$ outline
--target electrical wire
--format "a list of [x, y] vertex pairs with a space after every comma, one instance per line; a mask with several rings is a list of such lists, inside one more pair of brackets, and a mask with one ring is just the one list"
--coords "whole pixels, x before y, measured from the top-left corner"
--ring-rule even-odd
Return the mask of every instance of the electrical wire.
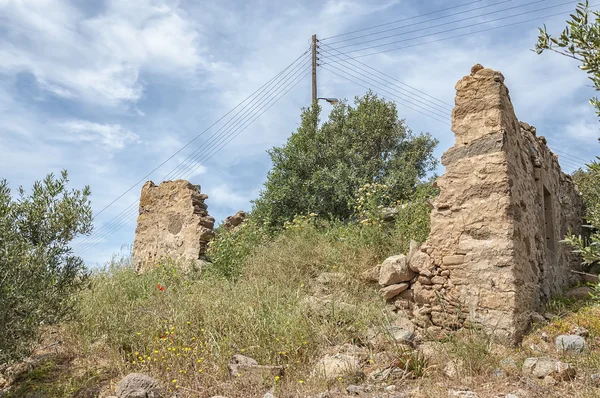
[[207, 128], [170, 156], [160, 164], [125, 191], [93, 216], [92, 221], [100, 214], [106, 210], [148, 177], [186, 148], [194, 142], [201, 136], [221, 121], [265, 86], [274, 80], [304, 56], [310, 52], [310, 47], [294, 61], [266, 83], [245, 99]]
[[[237, 126], [233, 126], [230, 130], [230, 134], [226, 135], [224, 140], [217, 142], [217, 145], [222, 144], [215, 149], [213, 147], [212, 153], [199, 162], [189, 171], [189, 174], [193, 173], [195, 170], [211, 158], [220, 150], [230, 142], [248, 127], [299, 83], [307, 73], [299, 75], [275, 94], [266, 98], [270, 98], [270, 102], [264, 107], [255, 112], [250, 116], [251, 120], [246, 122], [244, 126], [236, 131], [232, 129]], [[95, 240], [99, 241], [99, 239], [107, 236], [119, 229], [124, 225], [121, 221], [113, 225], [110, 230], [106, 230], [101, 238], [99, 235]], [[98, 242], [95, 242], [90, 245], [80, 247], [80, 249], [83, 254]], [[137, 201], [131, 205], [135, 206]]]
[[[517, 14], [502, 17], [490, 20], [475, 23], [455, 28], [449, 29], [420, 36], [415, 38], [422, 38], [455, 31], [505, 20], [542, 11], [573, 4], [573, 2], [566, 2], [559, 4], [550, 6], [524, 12]], [[475, 16], [430, 27], [397, 34], [353, 44], [337, 47], [333, 47], [339, 50], [344, 48], [351, 47], [375, 41], [383, 40], [394, 37], [417, 32], [428, 29], [438, 27], [479, 17], [492, 14], [499, 12], [530, 5], [544, 0], [537, 0], [537, 1], [523, 5], [509, 8], [493, 12]], [[414, 38], [410, 38], [362, 48], [349, 50], [346, 52], [356, 52], [405, 42], [416, 39]]]
[[[98, 235], [93, 238], [95, 239], [108, 236], [116, 228], [120, 228], [120, 224], [131, 216], [135, 214], [138, 201], [136, 200], [125, 209], [108, 224], [103, 227], [104, 231]], [[178, 166], [161, 179], [162, 181], [176, 174], [178, 170]], [[207, 151], [211, 149], [210, 145], [203, 145], [204, 152], [197, 155], [193, 158], [198, 159]], [[255, 106], [259, 106], [264, 103], [264, 99], [272, 97], [271, 89], [270, 91], [263, 95], [261, 103], [260, 103]], [[285, 81], [282, 81], [283, 85], [290, 80], [289, 77], [298, 73], [290, 72]], [[237, 127], [239, 123], [232, 126], [227, 130], [230, 131]], [[238, 121], [248, 116], [246, 115], [248, 114], [238, 117]], [[204, 144], [209, 143], [208, 139]], [[77, 249], [80, 249], [84, 246], [81, 246]], [[214, 146], [214, 143], [210, 144]]]
[[[372, 82], [364, 80], [346, 72], [341, 71], [338, 69], [341, 73], [345, 73], [358, 80], [368, 84], [368, 87], [356, 81], [333, 70], [328, 67], [322, 67], [327, 71], [347, 80], [362, 87], [367, 89], [378, 88], [377, 86], [373, 86]], [[398, 100], [393, 100], [393, 102], [399, 103], [406, 107], [424, 115], [431, 118], [444, 124], [449, 125], [450, 123], [446, 120], [441, 119], [442, 115], [434, 114], [430, 114], [422, 111], [404, 103], [406, 101], [402, 99]], [[390, 93], [391, 96], [396, 96], [396, 94], [390, 92], [384, 89], [379, 88], [379, 90]], [[385, 99], [389, 99], [383, 96], [381, 97]]]
[[476, 0], [470, 2], [450, 7], [418, 15], [398, 20], [377, 25], [370, 27], [364, 28], [327, 37], [320, 40], [328, 40], [334, 38], [343, 36], [359, 32], [379, 28], [377, 27], [388, 26], [397, 23], [402, 22], [429, 15], [432, 15], [437, 13], [446, 11], [462, 7], [473, 4], [482, 2], [484, 0]]
[[[504, 24], [501, 26], [497, 26], [479, 30], [462, 34], [447, 37], [423, 42], [405, 46], [388, 49], [370, 53], [351, 56], [348, 58], [356, 59], [393, 51], [396, 51], [409, 48], [417, 47], [425, 45], [444, 41], [462, 37], [469, 36], [476, 34], [518, 25], [531, 22], [542, 20], [551, 17], [564, 15], [564, 12], [555, 13], [547, 15], [537, 18], [535, 18], [508, 24]], [[411, 39], [418, 39], [426, 36], [419, 36]], [[596, 7], [600, 4], [596, 4], [589, 7], [591, 8]]]
[[[352, 65], [357, 68], [368, 73], [371, 73], [360, 66], [361, 65], [397, 83], [395, 83], [388, 81], [386, 83], [397, 86], [399, 89], [426, 101], [431, 101], [425, 98], [425, 96], [436, 102], [435, 107], [444, 112], [450, 112], [454, 106], [440, 99], [430, 95], [387, 74], [374, 68], [369, 65], [357, 60], [354, 60], [343, 53], [332, 48], [325, 44], [323, 44], [327, 47], [345, 57], [347, 59], [342, 59], [338, 56], [332, 53], [330, 50], [322, 49], [325, 53], [326, 59], [333, 59], [330, 57], [334, 57], [347, 64]], [[412, 92], [401, 86], [407, 87], [417, 92], [418, 94]], [[386, 80], [381, 78], [379, 79]]]
[[[351, 38], [335, 41], [327, 44], [333, 45], [344, 42], [372, 36], [413, 26], [424, 24], [430, 22], [464, 14], [472, 11], [476, 11], [513, 1], [511, 0], [505, 0], [498, 2], [452, 14], [449, 14], [419, 22], [414, 23], [367, 34]], [[492, 12], [490, 14], [507, 10], [526, 6], [532, 4], [545, 1], [546, 0], [537, 0], [530, 3]], [[418, 29], [417, 31], [424, 30], [457, 22], [461, 22], [462, 20], [453, 21], [439, 25]], [[478, 16], [489, 15], [487, 14], [482, 14]], [[464, 20], [475, 18], [471, 17]], [[406, 33], [412, 33], [411, 31]]]

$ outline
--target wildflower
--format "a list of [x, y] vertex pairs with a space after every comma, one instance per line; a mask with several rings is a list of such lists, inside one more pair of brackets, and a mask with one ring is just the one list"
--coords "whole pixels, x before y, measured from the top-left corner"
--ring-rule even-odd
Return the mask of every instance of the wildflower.
[[138, 337], [140, 334], [141, 336], [141, 332], [137, 332]]
[[159, 291], [164, 291], [165, 289], [164, 287], [159, 284], [156, 285], [156, 286]]
[[200, 369], [198, 371], [199, 373], [203, 373], [201, 372], [204, 370]]
[[172, 382], [173, 383], [177, 383], [177, 379], [173, 379]]
[[303, 384], [304, 382], [304, 381], [300, 379], [299, 381], [298, 379], [298, 382], [299, 384]]
[[280, 376], [278, 374], [276, 377], [275, 375], [275, 380], [276, 382], [280, 380]]

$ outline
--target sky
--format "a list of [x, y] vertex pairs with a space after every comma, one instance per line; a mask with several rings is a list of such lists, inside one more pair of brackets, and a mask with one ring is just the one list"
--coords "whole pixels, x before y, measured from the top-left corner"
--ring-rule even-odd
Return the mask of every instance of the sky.
[[[556, 152], [565, 171], [570, 172], [600, 153], [598, 121], [588, 99], [595, 94], [588, 79], [575, 60], [552, 53], [534, 54], [538, 26], [545, 23], [551, 33], [559, 33], [576, 3], [556, 0], [427, 0], [309, 0], [305, 1], [231, 0], [212, 1], [138, 0], [118, 1], [0, 0], [0, 177], [8, 180], [11, 187], [29, 187], [47, 174], [68, 169], [71, 187], [91, 186], [95, 235], [75, 241], [75, 251], [92, 267], [105, 264], [114, 255], [127, 253], [134, 240], [139, 192], [144, 181], [183, 178], [200, 185], [208, 197], [209, 212], [219, 221], [241, 209], [247, 210], [258, 195], [271, 164], [266, 150], [283, 144], [299, 124], [301, 108], [311, 104], [311, 85], [308, 50], [313, 33], [319, 40], [318, 96], [352, 100], [370, 88], [381, 96], [398, 102], [398, 114], [415, 133], [428, 132], [440, 141], [435, 153], [438, 158], [455, 142], [449, 124], [456, 82], [477, 63], [503, 72], [518, 118], [535, 126]], [[246, 102], [242, 101], [275, 77], [273, 81]], [[325, 118], [331, 106], [321, 102]]]

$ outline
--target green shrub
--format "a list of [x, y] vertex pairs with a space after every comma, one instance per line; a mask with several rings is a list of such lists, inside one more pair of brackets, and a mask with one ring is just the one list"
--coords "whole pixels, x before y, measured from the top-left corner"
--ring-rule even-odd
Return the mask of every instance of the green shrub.
[[38, 326], [63, 320], [73, 313], [73, 294], [85, 284], [86, 272], [82, 259], [72, 254], [70, 243], [77, 235], [91, 233], [92, 219], [89, 197], [90, 193], [88, 186], [81, 190], [67, 190], [67, 174], [64, 170], [59, 179], [49, 174], [43, 181], [34, 183], [32, 194], [27, 194], [23, 188], [19, 188], [19, 198], [13, 199], [6, 180], [0, 182], [0, 363], [27, 355], [32, 341], [36, 334]]
[[222, 226], [217, 229], [215, 238], [209, 244], [207, 254], [212, 264], [204, 270], [207, 275], [231, 279], [237, 279], [241, 274], [243, 265], [249, 255], [254, 253], [256, 249], [269, 240], [269, 235], [265, 227], [257, 223], [255, 219], [250, 216], [234, 229], [228, 229]]
[[587, 225], [582, 226], [592, 232], [588, 237], [578, 236], [571, 234], [566, 237], [564, 241], [573, 247], [574, 251], [581, 254], [584, 264], [591, 264], [600, 260], [600, 164], [598, 160], [593, 162], [587, 166], [587, 170], [578, 170], [573, 177], [583, 197], [586, 213]]
[[355, 98], [354, 106], [341, 102], [333, 108], [327, 121], [319, 127], [320, 107], [316, 104], [302, 112], [300, 128], [290, 136], [285, 146], [273, 148], [269, 153], [273, 164], [259, 198], [254, 203], [254, 214], [271, 226], [280, 227], [286, 221], [290, 221], [297, 215], [305, 215], [314, 212], [322, 218], [347, 220], [352, 214], [350, 205], [357, 190], [366, 183], [388, 185], [390, 197], [406, 200], [410, 198], [419, 182], [427, 173], [435, 168], [437, 162], [433, 156], [433, 149], [438, 142], [427, 133], [414, 134], [399, 117], [395, 105], [369, 92], [362, 97]]

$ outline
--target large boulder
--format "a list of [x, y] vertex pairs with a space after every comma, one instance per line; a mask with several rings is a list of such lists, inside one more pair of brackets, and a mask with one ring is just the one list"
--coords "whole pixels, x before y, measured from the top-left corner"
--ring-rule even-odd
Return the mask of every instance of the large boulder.
[[140, 373], [131, 373], [123, 378], [117, 385], [116, 390], [116, 396], [119, 398], [159, 398], [163, 397], [162, 392], [157, 381], [151, 377]]
[[409, 268], [406, 255], [400, 255], [392, 256], [383, 261], [381, 266], [378, 283], [382, 286], [387, 286], [401, 283], [402, 282], [407, 282], [414, 278], [416, 274]]

